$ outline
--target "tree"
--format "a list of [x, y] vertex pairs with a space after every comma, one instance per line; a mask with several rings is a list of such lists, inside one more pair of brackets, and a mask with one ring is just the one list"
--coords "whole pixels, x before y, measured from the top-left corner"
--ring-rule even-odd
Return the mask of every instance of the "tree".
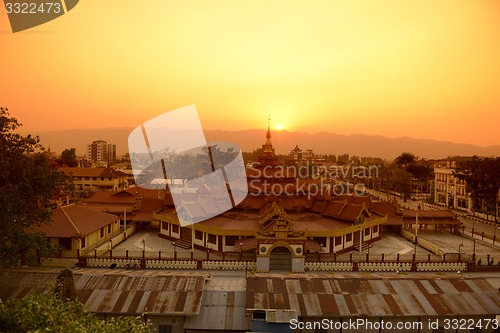
[[396, 158], [394, 162], [397, 166], [402, 167], [406, 169], [409, 165], [414, 164], [415, 164], [417, 159], [415, 155], [411, 153], [407, 152], [403, 152], [401, 155]]
[[61, 154], [61, 159], [60, 159], [63, 165], [67, 165], [69, 167], [74, 167], [78, 166], [78, 161], [76, 157], [76, 148], [71, 148], [69, 149], [65, 149]]
[[349, 154], [343, 154], [338, 156], [337, 157], [337, 164], [340, 165], [347, 165], [350, 159]]
[[400, 168], [389, 168], [389, 175], [391, 187], [397, 192], [402, 193], [405, 200], [408, 198], [408, 194], [411, 190], [412, 175], [406, 171]]
[[78, 301], [69, 299], [63, 300], [52, 294], [34, 294], [19, 300], [9, 300], [4, 303], [0, 300], [0, 332], [11, 332], [16, 333], [49, 331], [50, 332], [130, 332], [137, 333], [150, 332], [149, 324], [144, 323], [133, 317], [127, 316], [116, 318], [112, 318], [107, 321], [101, 320], [97, 318], [92, 314], [86, 311], [84, 305]]
[[495, 215], [498, 221], [498, 212], [497, 208], [498, 196], [500, 189], [500, 179], [499, 175], [500, 169], [500, 157], [494, 158], [480, 158], [475, 156], [470, 160], [459, 162], [457, 168], [454, 172], [454, 176], [461, 180], [465, 181], [467, 190], [478, 207], [483, 207], [487, 210], [495, 210]]
[[7, 108], [0, 108], [0, 245], [0, 266], [8, 266], [16, 263], [27, 264], [33, 263], [36, 259], [36, 252], [41, 255], [47, 254], [50, 249], [44, 235], [35, 231], [36, 226], [51, 220], [51, 210], [43, 206], [51, 198], [55, 190], [68, 184], [67, 179], [62, 173], [54, 169], [49, 165], [47, 155], [43, 152], [43, 148], [39, 143], [39, 139], [30, 135], [24, 136], [14, 132], [20, 125], [15, 118], [10, 117]]

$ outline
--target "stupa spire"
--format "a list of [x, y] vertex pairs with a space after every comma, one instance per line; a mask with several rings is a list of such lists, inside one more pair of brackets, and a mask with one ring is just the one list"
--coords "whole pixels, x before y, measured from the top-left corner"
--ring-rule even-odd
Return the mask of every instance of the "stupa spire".
[[269, 140], [271, 139], [270, 125], [270, 121], [271, 119], [269, 114], [268, 121], [268, 131], [267, 129], [266, 139]]

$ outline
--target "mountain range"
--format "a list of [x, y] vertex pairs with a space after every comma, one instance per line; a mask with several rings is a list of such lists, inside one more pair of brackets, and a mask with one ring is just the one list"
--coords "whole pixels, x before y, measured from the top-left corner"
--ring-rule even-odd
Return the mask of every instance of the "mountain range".
[[[297, 145], [303, 150], [312, 149], [315, 154], [333, 154], [337, 155], [346, 153], [350, 155], [379, 157], [390, 160], [398, 156], [403, 152], [409, 152], [423, 158], [434, 159], [445, 158], [451, 156], [500, 156], [500, 145], [483, 147], [469, 144], [464, 144], [424, 139], [416, 139], [407, 137], [391, 138], [382, 136], [362, 135], [341, 135], [329, 132], [322, 132], [314, 134], [299, 132], [290, 132], [282, 130], [272, 132], [272, 141], [277, 154], [287, 154]], [[103, 140], [117, 145], [117, 156], [121, 156], [128, 151], [128, 136], [133, 128], [123, 127], [119, 128], [79, 129], [56, 131], [48, 131], [38, 133], [42, 145], [54, 152], [59, 153], [68, 148], [76, 148], [78, 156], [84, 155], [87, 149], [86, 145], [95, 140]], [[242, 130], [238, 131], [224, 130], [206, 130], [205, 135], [208, 142], [231, 142], [239, 145], [243, 151], [250, 152], [260, 147], [265, 142], [266, 130]]]

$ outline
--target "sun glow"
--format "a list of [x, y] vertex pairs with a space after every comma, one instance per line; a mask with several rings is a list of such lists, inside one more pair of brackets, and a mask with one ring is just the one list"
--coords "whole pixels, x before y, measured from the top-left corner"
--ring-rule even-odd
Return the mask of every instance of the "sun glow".
[[283, 130], [283, 125], [282, 124], [278, 124], [277, 127], [278, 130]]

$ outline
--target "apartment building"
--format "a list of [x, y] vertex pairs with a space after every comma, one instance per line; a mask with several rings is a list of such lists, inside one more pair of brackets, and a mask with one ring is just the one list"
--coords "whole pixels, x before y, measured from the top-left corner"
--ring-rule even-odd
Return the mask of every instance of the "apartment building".
[[86, 157], [87, 161], [95, 163], [106, 162], [108, 166], [112, 162], [116, 159], [116, 145], [108, 143], [103, 140], [97, 140], [87, 145], [87, 152]]
[[466, 211], [472, 211], [473, 207], [473, 203], [472, 199], [467, 191], [465, 181], [461, 180], [454, 176], [454, 171], [457, 167], [457, 164], [461, 161], [467, 160], [467, 157], [456, 157], [437, 161], [434, 166], [435, 179], [434, 198], [434, 203], [444, 206]]

